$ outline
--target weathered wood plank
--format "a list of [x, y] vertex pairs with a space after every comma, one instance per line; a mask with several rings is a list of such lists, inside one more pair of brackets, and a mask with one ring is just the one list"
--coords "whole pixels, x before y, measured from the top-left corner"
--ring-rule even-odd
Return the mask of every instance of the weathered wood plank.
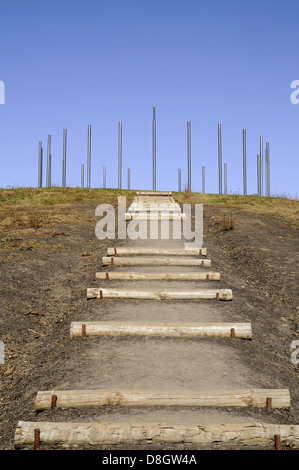
[[244, 339], [252, 339], [251, 323], [185, 323], [181, 322], [167, 323], [121, 322], [117, 321], [111, 322], [107, 321], [97, 322], [83, 322], [71, 322], [70, 333], [71, 338], [86, 336], [127, 336], [131, 335], [136, 336], [149, 336], [172, 337], [216, 337], [221, 338], [232, 337]]
[[122, 406], [143, 406], [147, 407], [156, 406], [175, 406], [232, 407], [249, 407], [266, 408], [268, 398], [272, 398], [272, 409], [290, 409], [290, 394], [288, 389], [253, 389], [231, 390], [213, 390], [209, 391], [181, 390], [55, 390], [39, 391], [36, 396], [35, 403], [35, 407], [37, 411], [53, 409], [53, 402], [52, 397], [56, 396], [55, 407], [59, 408], [76, 407], [90, 407], [113, 406], [117, 405]]
[[154, 256], [126, 257], [117, 257], [112, 256], [108, 257], [102, 257], [102, 265], [130, 266], [139, 265], [152, 265], [191, 266], [196, 266], [211, 267], [211, 260], [209, 259], [192, 258], [186, 257], [170, 257], [160, 256], [156, 257]]
[[138, 247], [116, 247], [114, 248], [107, 248], [107, 256], [142, 255], [159, 255], [174, 256], [178, 255], [183, 256], [207, 256], [207, 248], [195, 248], [191, 249], [177, 248], [160, 248]]
[[216, 424], [159, 423], [141, 423], [127, 422], [123, 423], [103, 422], [74, 423], [70, 422], [31, 422], [19, 421], [16, 428], [14, 439], [15, 448], [25, 448], [34, 445], [35, 430], [39, 429], [39, 440], [40, 446], [53, 444], [57, 446], [65, 444], [72, 445], [109, 445], [125, 443], [127, 445], [155, 443], [172, 444], [211, 444], [216, 442], [229, 445], [234, 444], [274, 448], [275, 435], [280, 435], [281, 445], [299, 449], [299, 425], [291, 425], [260, 423], [238, 423], [230, 424], [221, 422]]
[[98, 288], [87, 288], [87, 298], [126, 298], [133, 299], [156, 300], [210, 300], [215, 299], [223, 301], [231, 301], [233, 297], [231, 289], [206, 289], [187, 291], [177, 291], [155, 290], [143, 290], [117, 289], [109, 289], [100, 287]]
[[203, 272], [175, 273], [159, 272], [153, 273], [131, 272], [120, 272], [109, 271], [105, 272], [96, 272], [96, 278], [104, 280], [169, 280], [174, 280], [197, 281], [216, 281], [220, 280], [220, 273], [214, 272]]

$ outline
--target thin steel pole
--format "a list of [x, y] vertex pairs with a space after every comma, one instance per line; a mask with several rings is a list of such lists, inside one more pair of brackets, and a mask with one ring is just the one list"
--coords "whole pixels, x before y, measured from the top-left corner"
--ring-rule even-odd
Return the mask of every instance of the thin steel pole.
[[47, 187], [51, 187], [51, 135], [48, 135], [48, 139], [47, 156]]
[[205, 166], [202, 166], [202, 194], [205, 194]]
[[219, 194], [222, 194], [222, 143], [221, 128], [221, 124], [218, 124], [218, 164], [219, 182]]
[[88, 128], [88, 149], [87, 168], [87, 187], [90, 188], [91, 172], [91, 126], [89, 123]]
[[263, 196], [263, 136], [260, 136], [260, 196]]
[[246, 129], [243, 129], [243, 195], [247, 195], [247, 170], [246, 153]]
[[191, 191], [191, 122], [189, 121], [187, 121], [187, 143], [188, 161], [188, 191]]
[[103, 188], [106, 188], [106, 166], [104, 166], [103, 169]]
[[43, 152], [42, 143], [40, 140], [39, 145], [39, 149], [38, 156], [39, 154], [38, 161], [38, 187], [41, 188], [42, 186], [42, 173], [43, 167], [42, 169], [43, 163]]
[[257, 195], [260, 196], [260, 156], [258, 153], [257, 158]]
[[181, 192], [181, 168], [179, 168], [178, 171], [178, 192]]
[[130, 168], [128, 168], [128, 190], [130, 190]]
[[82, 162], [81, 167], [81, 188], [84, 188], [84, 165]]
[[269, 197], [270, 197], [270, 147], [269, 142], [266, 142], [266, 186], [266, 196]]
[[227, 163], [224, 163], [224, 194], [227, 194]]
[[67, 129], [64, 129], [63, 134], [63, 171], [62, 182], [62, 186], [65, 187], [66, 185], [66, 154], [67, 136]]
[[153, 162], [153, 190], [156, 191], [156, 108], [154, 105], [153, 109], [153, 113], [152, 130], [152, 138], [153, 142], [152, 142]]
[[119, 121], [118, 132], [118, 189], [121, 189], [122, 185], [122, 123], [123, 122]]

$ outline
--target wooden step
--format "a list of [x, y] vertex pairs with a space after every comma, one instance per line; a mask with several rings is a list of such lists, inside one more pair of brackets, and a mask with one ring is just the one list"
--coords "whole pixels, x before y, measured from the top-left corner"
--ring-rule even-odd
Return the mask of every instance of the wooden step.
[[107, 248], [107, 256], [145, 255], [156, 255], [177, 256], [175, 255], [184, 256], [207, 256], [207, 249], [205, 248], [183, 249], [185, 248], [159, 248], [137, 247], [116, 247], [112, 248]]
[[271, 409], [290, 409], [290, 394], [288, 389], [253, 389], [231, 390], [212, 390], [208, 391], [188, 390], [118, 390], [59, 390], [39, 391], [36, 396], [35, 403], [36, 411], [47, 410], [57, 408], [80, 407], [123, 406], [143, 406], [147, 407], [156, 406], [175, 406], [234, 407], [246, 407], [269, 408], [269, 398], [271, 401]]
[[115, 289], [109, 289], [100, 287], [98, 288], [87, 288], [87, 298], [97, 298], [101, 299], [106, 298], [122, 298], [133, 299], [156, 300], [212, 300], [214, 299], [224, 301], [231, 301], [233, 297], [231, 289], [206, 289], [187, 291], [148, 290]]
[[33, 422], [19, 421], [15, 430], [14, 443], [16, 449], [32, 447], [37, 448], [47, 445], [76, 445], [83, 446], [124, 444], [129, 446], [138, 445], [146, 445], [150, 442], [155, 445], [185, 444], [204, 445], [219, 443], [230, 445], [234, 444], [274, 448], [275, 443], [278, 435], [282, 446], [286, 445], [295, 449], [299, 449], [299, 425], [289, 425], [248, 422], [244, 423], [205, 423], [199, 424], [159, 422], [125, 422], [121, 423], [117, 422]]
[[96, 272], [96, 278], [104, 280], [169, 280], [173, 280], [196, 281], [220, 281], [220, 273], [214, 272], [193, 272], [185, 273], [157, 272], [153, 273], [131, 272], [105, 272]]
[[91, 322], [87, 321], [71, 322], [70, 333], [70, 337], [99, 336], [111, 337], [124, 336], [143, 336], [174, 337], [205, 338], [210, 337], [252, 339], [251, 323], [198, 323], [194, 322], [190, 323], [178, 322], [171, 323], [133, 322], [109, 321], [98, 321]]
[[197, 258], [181, 257], [177, 256], [173, 257], [157, 256], [158, 257], [153, 256], [127, 257], [117, 257], [111, 256], [109, 257], [102, 257], [102, 265], [120, 266], [149, 265], [153, 265], [186, 266], [196, 266], [211, 267], [211, 259], [201, 259]]

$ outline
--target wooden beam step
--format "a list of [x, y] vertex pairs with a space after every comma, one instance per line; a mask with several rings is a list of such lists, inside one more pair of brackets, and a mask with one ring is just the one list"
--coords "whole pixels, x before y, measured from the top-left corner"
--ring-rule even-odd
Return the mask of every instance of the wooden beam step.
[[191, 266], [196, 266], [211, 267], [211, 259], [205, 259], [193, 258], [174, 256], [176, 257], [156, 256], [125, 257], [117, 257], [111, 256], [109, 257], [102, 257], [102, 265], [119, 266], [145, 265], [152, 265]]
[[144, 423], [125, 422], [123, 423], [115, 422], [33, 422], [19, 421], [16, 428], [14, 439], [14, 444], [17, 449], [32, 447], [38, 448], [44, 445], [70, 445], [85, 446], [124, 444], [129, 445], [146, 445], [150, 442], [154, 444], [185, 444], [204, 445], [218, 443], [230, 446], [232, 444], [274, 448], [276, 436], [279, 436], [279, 440], [282, 446], [288, 446], [295, 449], [299, 449], [299, 425], [268, 424], [259, 422], [230, 424], [221, 422], [220, 423], [202, 424], [156, 422]]
[[125, 220], [129, 221], [132, 220], [153, 220], [151, 221], [158, 220], [170, 220], [168, 221], [175, 220], [180, 220], [186, 218], [186, 214], [177, 214], [171, 213], [167, 214], [163, 213], [159, 214], [153, 213], [147, 212], [149, 213], [137, 213], [139, 212], [129, 213], [129, 212], [125, 214]]
[[134, 247], [136, 248], [130, 247], [116, 247], [112, 248], [107, 248], [107, 256], [140, 255], [163, 255], [170, 256], [174, 255], [187, 256], [207, 256], [207, 248], [195, 248], [191, 249], [177, 248], [162, 248]]
[[220, 273], [214, 272], [193, 272], [185, 273], [159, 272], [153, 273], [131, 272], [110, 272], [96, 272], [96, 278], [104, 280], [174, 280], [197, 281], [216, 281], [220, 280]]
[[252, 339], [251, 323], [190, 323], [178, 322], [172, 323], [128, 322], [112, 321], [88, 322], [80, 321], [71, 323], [70, 333], [71, 338], [89, 336], [103, 336], [107, 337], [128, 336], [147, 336], [170, 337], [176, 337], [203, 338], [210, 337]]
[[233, 297], [231, 289], [206, 289], [187, 291], [146, 290], [114, 289], [109, 289], [100, 287], [98, 288], [87, 288], [87, 298], [97, 298], [101, 299], [106, 298], [124, 298], [133, 299], [156, 300], [210, 300], [214, 299], [224, 301], [231, 301]]
[[209, 391], [183, 390], [59, 390], [39, 391], [36, 396], [35, 403], [36, 411], [48, 410], [56, 408], [81, 407], [122, 406], [179, 406], [238, 407], [247, 407], [268, 408], [269, 399], [271, 399], [271, 409], [290, 409], [290, 394], [288, 389], [243, 389], [241, 390], [213, 390]]

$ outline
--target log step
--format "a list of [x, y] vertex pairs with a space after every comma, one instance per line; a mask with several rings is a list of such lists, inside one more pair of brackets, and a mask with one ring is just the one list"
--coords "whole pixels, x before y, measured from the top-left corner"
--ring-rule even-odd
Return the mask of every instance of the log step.
[[130, 247], [113, 247], [107, 249], [107, 256], [130, 255], [163, 255], [170, 256], [174, 255], [187, 256], [207, 256], [207, 248], [195, 248], [191, 249], [177, 248], [169, 249], [171, 248], [162, 248], [134, 247], [136, 248]]
[[155, 290], [137, 291], [139, 290], [117, 289], [106, 289], [101, 287], [99, 288], [87, 288], [87, 298], [123, 298], [134, 299], [157, 300], [209, 300], [215, 299], [225, 301], [231, 301], [233, 297], [231, 289], [207, 289], [188, 291], [175, 291]]
[[171, 213], [167, 214], [163, 213], [159, 214], [153, 213], [147, 212], [149, 213], [137, 213], [139, 212], [129, 213], [129, 212], [125, 214], [125, 219], [126, 221], [135, 220], [146, 220], [150, 221], [159, 220], [181, 220], [186, 218], [186, 214], [179, 214]]
[[251, 323], [189, 323], [177, 322], [173, 323], [127, 322], [114, 321], [86, 322], [82, 321], [80, 322], [72, 322], [70, 329], [70, 337], [99, 336], [114, 336], [145, 336], [176, 337], [203, 338], [209, 337], [252, 339]]
[[217, 443], [246, 445], [262, 447], [266, 446], [273, 449], [278, 435], [282, 446], [287, 446], [295, 449], [299, 449], [299, 425], [291, 425], [260, 423], [240, 423], [230, 424], [226, 423], [208, 424], [170, 423], [165, 422], [145, 423], [124, 422], [126, 423], [100, 422], [75, 423], [71, 422], [33, 422], [19, 421], [16, 428], [14, 439], [15, 448], [19, 449], [33, 446], [37, 448], [44, 445], [79, 445], [83, 446], [123, 444], [130, 445], [146, 445], [150, 442], [154, 444], [190, 444], [201, 445]]
[[39, 391], [36, 396], [35, 403], [36, 411], [47, 410], [56, 408], [79, 407], [90, 407], [113, 406], [117, 405], [122, 406], [192, 406], [225, 407], [246, 407], [269, 408], [269, 399], [271, 399], [271, 409], [290, 409], [290, 394], [288, 389], [243, 389], [241, 390], [224, 390], [201, 391], [189, 390], [185, 391], [181, 390], [62, 390]]
[[192, 266], [196, 266], [211, 267], [211, 259], [196, 259], [185, 257], [167, 257], [161, 256], [157, 257], [153, 256], [149, 257], [126, 257], [122, 258], [111, 256], [109, 257], [102, 257], [102, 266], [109, 265], [127, 266], [138, 265], [163, 265]]
[[96, 278], [104, 280], [169, 280], [175, 280], [198, 281], [216, 281], [220, 280], [220, 273], [214, 272], [204, 272], [174, 273], [168, 272], [160, 273], [159, 272], [153, 273], [130, 272], [96, 272]]

